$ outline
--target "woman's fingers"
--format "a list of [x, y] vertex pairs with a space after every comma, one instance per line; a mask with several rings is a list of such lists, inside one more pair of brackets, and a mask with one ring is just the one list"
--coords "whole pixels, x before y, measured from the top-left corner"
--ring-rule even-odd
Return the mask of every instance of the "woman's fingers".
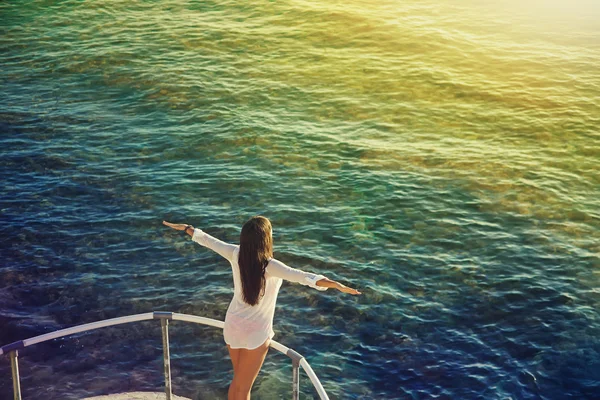
[[179, 230], [184, 230], [186, 226], [185, 224], [178, 224], [170, 223], [166, 221], [163, 221], [163, 224], [174, 229]]
[[345, 293], [356, 295], [360, 294], [362, 293], [357, 290], [340, 284], [341, 285], [340, 290], [341, 291]]

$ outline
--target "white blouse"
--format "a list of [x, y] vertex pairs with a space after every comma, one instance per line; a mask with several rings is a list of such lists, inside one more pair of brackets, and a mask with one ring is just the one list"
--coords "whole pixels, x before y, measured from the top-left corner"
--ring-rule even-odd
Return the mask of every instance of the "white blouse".
[[327, 287], [316, 286], [316, 282], [326, 277], [319, 274], [313, 274], [292, 268], [275, 259], [270, 259], [265, 272], [265, 288], [264, 295], [254, 307], [244, 302], [238, 260], [239, 246], [223, 242], [196, 228], [192, 237], [193, 241], [218, 253], [230, 262], [232, 268], [234, 287], [234, 294], [226, 314], [223, 333], [225, 342], [232, 348], [256, 349], [268, 339], [274, 337], [274, 332], [272, 328], [276, 299], [283, 279], [309, 286], [321, 291], [327, 290]]

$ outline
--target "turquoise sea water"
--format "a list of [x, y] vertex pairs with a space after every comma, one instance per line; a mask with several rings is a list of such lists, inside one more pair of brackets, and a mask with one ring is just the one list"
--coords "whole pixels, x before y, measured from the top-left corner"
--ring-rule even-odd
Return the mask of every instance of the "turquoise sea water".
[[[222, 239], [235, 242], [244, 221], [257, 213], [273, 221], [276, 257], [294, 267], [323, 274], [360, 289], [360, 298], [284, 283], [275, 317], [275, 339], [305, 355], [333, 399], [600, 399], [600, 55], [600, 6], [590, 1], [477, 2], [473, 1], [197, 1], [5, 1], [0, 4], [0, 149], [0, 260], [0, 345], [77, 324], [152, 310], [167, 310], [223, 319], [232, 293], [229, 264], [160, 224], [163, 219], [193, 224]], [[26, 348], [20, 354], [24, 398], [66, 399], [124, 391], [162, 390], [160, 326], [147, 321]], [[173, 322], [171, 344], [174, 393], [196, 399], [226, 398], [231, 365], [219, 331]], [[271, 351], [256, 382], [252, 399], [290, 398], [291, 368], [287, 358]], [[9, 362], [5, 356], [0, 361], [0, 399], [12, 399]], [[317, 397], [305, 375], [301, 376], [301, 399]]]

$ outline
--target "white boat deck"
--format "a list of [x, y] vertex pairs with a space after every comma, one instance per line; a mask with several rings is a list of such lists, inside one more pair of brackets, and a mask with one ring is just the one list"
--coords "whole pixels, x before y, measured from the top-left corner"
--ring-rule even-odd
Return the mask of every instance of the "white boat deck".
[[[166, 393], [144, 392], [131, 392], [129, 393], [124, 393], [91, 397], [82, 400], [166, 400]], [[190, 400], [190, 399], [174, 395], [172, 395], [172, 400]]]

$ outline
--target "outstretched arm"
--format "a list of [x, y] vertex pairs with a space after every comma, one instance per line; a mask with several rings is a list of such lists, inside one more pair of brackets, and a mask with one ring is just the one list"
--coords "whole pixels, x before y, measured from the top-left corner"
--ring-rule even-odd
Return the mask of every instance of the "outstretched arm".
[[229, 261], [232, 259], [234, 251], [238, 246], [224, 242], [204, 232], [200, 229], [194, 228], [193, 226], [184, 224], [173, 224], [163, 220], [163, 224], [176, 230], [183, 231], [190, 236], [195, 242], [216, 252]]
[[309, 286], [321, 291], [327, 290], [329, 288], [334, 288], [346, 293], [353, 294], [361, 294], [357, 290], [347, 287], [322, 275], [305, 272], [288, 266], [279, 260], [274, 259], [269, 262], [267, 268], [267, 272], [271, 275], [293, 282], [301, 283], [301, 284]]
[[354, 295], [358, 295], [362, 293], [357, 290], [353, 288], [351, 288], [340, 283], [336, 281], [331, 280], [327, 278], [325, 278], [316, 282], [316, 286], [331, 288], [335, 288], [342, 292]]

